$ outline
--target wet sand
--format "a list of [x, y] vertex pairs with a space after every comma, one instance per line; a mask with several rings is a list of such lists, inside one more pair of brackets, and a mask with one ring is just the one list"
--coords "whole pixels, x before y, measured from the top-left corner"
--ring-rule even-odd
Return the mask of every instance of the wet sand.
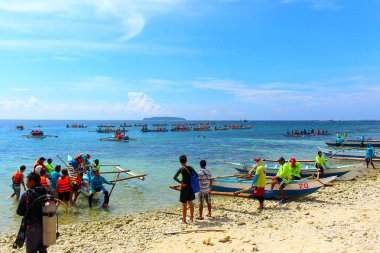
[[[101, 221], [96, 221], [64, 226], [60, 226], [61, 235], [56, 245], [49, 247], [49, 252], [92, 252], [227, 252], [376, 252], [380, 252], [380, 171], [368, 169], [362, 171], [361, 176], [349, 181], [334, 181], [332, 187], [324, 187], [317, 192], [301, 199], [290, 201], [284, 205], [280, 205], [275, 201], [265, 201], [266, 208], [261, 212], [255, 211], [258, 205], [257, 200], [231, 197], [213, 197], [213, 217], [201, 221], [197, 220], [187, 225], [180, 224], [181, 210], [180, 204], [172, 208], [158, 210]], [[4, 235], [0, 235], [0, 252], [25, 252], [25, 248], [14, 251], [11, 247], [16, 235]], [[186, 233], [169, 235], [164, 233], [202, 229], [223, 229], [223, 232], [210, 232]], [[197, 206], [194, 215], [198, 215]], [[172, 194], [180, 194], [174, 190]]]

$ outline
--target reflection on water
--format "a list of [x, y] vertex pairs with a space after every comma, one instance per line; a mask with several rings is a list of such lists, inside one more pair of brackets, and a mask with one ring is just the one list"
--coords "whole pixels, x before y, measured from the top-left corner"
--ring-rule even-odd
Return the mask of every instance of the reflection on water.
[[[110, 216], [143, 211], [178, 203], [178, 193], [169, 189], [167, 185], [176, 184], [172, 177], [179, 167], [178, 158], [180, 154], [188, 154], [189, 165], [199, 169], [199, 159], [206, 159], [210, 170], [216, 175], [229, 174], [236, 172], [225, 163], [229, 161], [248, 161], [255, 157], [262, 157], [275, 159], [280, 156], [293, 157], [300, 159], [314, 159], [318, 147], [323, 147], [325, 139], [335, 139], [331, 136], [314, 138], [289, 138], [284, 136], [287, 129], [326, 129], [333, 133], [339, 131], [350, 130], [349, 136], [355, 137], [363, 134], [375, 138], [380, 138], [380, 122], [313, 122], [309, 121], [279, 122], [272, 121], [254, 122], [255, 128], [247, 130], [196, 132], [190, 132], [142, 133], [138, 127], [129, 128], [128, 135], [138, 140], [127, 142], [103, 142], [98, 139], [109, 135], [89, 131], [96, 129], [97, 125], [105, 122], [87, 121], [74, 121], [90, 127], [83, 129], [66, 128], [66, 124], [75, 123], [70, 121], [0, 121], [0, 165], [0, 232], [14, 231], [19, 225], [21, 219], [15, 213], [18, 204], [13, 200], [7, 199], [13, 190], [9, 187], [12, 174], [16, 171], [21, 164], [25, 164], [29, 172], [35, 160], [41, 156], [54, 158], [53, 164], [62, 164], [56, 156], [74, 155], [80, 152], [86, 152], [92, 154], [92, 158], [98, 158], [101, 164], [119, 164], [125, 169], [130, 169], [136, 172], [149, 174], [144, 182], [136, 179], [118, 182], [112, 194], [110, 201], [110, 207], [106, 209], [101, 209], [102, 199], [89, 210], [86, 197], [80, 195], [76, 207], [71, 208], [71, 214], [67, 215], [63, 208], [59, 209], [60, 224], [65, 224], [96, 219], [104, 219]], [[45, 134], [58, 135], [58, 138], [33, 139], [21, 138], [19, 136], [30, 132], [31, 127], [39, 124], [43, 126], [42, 130]], [[22, 124], [28, 130], [20, 131], [14, 129], [17, 124]], [[110, 180], [117, 175], [106, 174], [106, 178]], [[105, 167], [101, 170], [115, 170], [111, 167]], [[123, 122], [108, 122], [116, 125]], [[223, 121], [222, 126], [229, 123]]]

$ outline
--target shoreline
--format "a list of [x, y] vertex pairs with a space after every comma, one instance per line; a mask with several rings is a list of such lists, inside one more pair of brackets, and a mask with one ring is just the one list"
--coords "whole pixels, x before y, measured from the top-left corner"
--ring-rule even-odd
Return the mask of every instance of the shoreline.
[[[250, 252], [254, 251], [267, 252], [380, 252], [380, 228], [380, 190], [378, 186], [380, 182], [380, 170], [364, 169], [362, 176], [350, 181], [334, 181], [332, 187], [325, 187], [308, 196], [288, 202], [284, 205], [279, 205], [276, 200], [265, 201], [266, 208], [261, 212], [255, 212], [258, 205], [257, 200], [228, 197], [213, 197], [213, 217], [200, 221], [196, 220], [192, 223], [185, 225], [179, 223], [181, 216], [181, 207], [179, 202], [175, 206], [148, 211], [135, 214], [126, 214], [121, 217], [113, 217], [107, 220], [86, 222], [59, 226], [61, 235], [56, 244], [48, 248], [49, 252], [194, 252]], [[12, 234], [0, 234], [0, 252], [25, 252], [25, 248], [14, 250], [11, 246], [15, 238], [16, 231]], [[166, 235], [167, 232], [172, 232], [199, 229], [223, 229], [223, 232], [212, 232]], [[196, 203], [195, 212], [195, 218], [199, 214]]]

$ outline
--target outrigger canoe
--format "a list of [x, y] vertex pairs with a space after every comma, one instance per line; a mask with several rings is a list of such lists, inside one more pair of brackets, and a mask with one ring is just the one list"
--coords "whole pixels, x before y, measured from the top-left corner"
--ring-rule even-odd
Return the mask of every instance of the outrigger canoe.
[[371, 143], [373, 147], [380, 147], [380, 142], [374, 141], [364, 141], [363, 143], [359, 141], [343, 141], [339, 144], [338, 144], [334, 141], [328, 141], [327, 140], [326, 145], [336, 147], [361, 147], [359, 148], [367, 147], [368, 144]]
[[[315, 192], [325, 185], [331, 182], [337, 178], [335, 175], [331, 177], [324, 178], [318, 179], [310, 179], [294, 180], [286, 186], [285, 190], [285, 194], [287, 198], [293, 198], [305, 196], [311, 194]], [[231, 178], [213, 179], [213, 185], [212, 190], [215, 192], [235, 192], [247, 188], [251, 185], [252, 179], [246, 180], [239, 178]], [[278, 183], [274, 185], [273, 191], [270, 191], [270, 184], [266, 184], [265, 190], [264, 199], [281, 199], [281, 194], [279, 189], [279, 185]], [[246, 193], [250, 193], [253, 191], [249, 191]]]
[[[324, 170], [324, 175], [319, 177], [341, 176], [351, 171], [359, 169], [357, 165], [350, 164], [352, 165], [346, 165], [332, 166], [327, 169]], [[228, 166], [229, 165], [237, 170], [238, 172], [243, 173], [248, 173], [248, 171], [252, 168], [253, 164], [247, 163], [249, 164], [245, 163], [228, 162]], [[301, 168], [301, 171], [302, 177], [308, 177], [317, 175], [317, 169], [314, 167], [310, 166], [306, 166]], [[279, 167], [278, 165], [270, 164], [268, 165], [267, 165], [265, 169], [267, 177], [268, 176], [274, 176], [277, 174]]]
[[[294, 180], [286, 186], [285, 191], [285, 196], [288, 198], [295, 198], [305, 196], [311, 194], [315, 192], [325, 185], [331, 182], [337, 178], [335, 175], [331, 177], [324, 178], [318, 179], [310, 179]], [[233, 193], [234, 192], [247, 188], [251, 186], [252, 179], [244, 179], [236, 177], [228, 178], [213, 179], [213, 185], [211, 195], [217, 195], [234, 196]], [[274, 185], [273, 191], [270, 191], [270, 184], [266, 184], [264, 198], [267, 199], [281, 199], [281, 194], [279, 188], [279, 184]], [[239, 194], [240, 197], [249, 197], [252, 190], [246, 192], [249, 194]], [[176, 190], [180, 190], [180, 186], [171, 186], [169, 187]]]
[[101, 138], [98, 140], [103, 141], [107, 141], [122, 142], [126, 142], [134, 140], [137, 140], [134, 138], [130, 138], [126, 139], [122, 138], [124, 139], [120, 139], [113, 137], [109, 137], [105, 138]]
[[168, 132], [168, 129], [166, 128], [150, 129], [146, 128], [142, 128], [141, 131], [142, 132]]
[[[350, 160], [364, 160], [366, 155], [366, 151], [365, 150], [345, 149], [337, 150], [333, 150], [325, 149], [321, 148], [320, 150], [322, 151], [325, 156], [331, 158], [335, 159]], [[372, 160], [377, 162], [380, 161], [380, 156], [379, 158], [380, 152], [378, 151], [377, 150], [375, 156]]]

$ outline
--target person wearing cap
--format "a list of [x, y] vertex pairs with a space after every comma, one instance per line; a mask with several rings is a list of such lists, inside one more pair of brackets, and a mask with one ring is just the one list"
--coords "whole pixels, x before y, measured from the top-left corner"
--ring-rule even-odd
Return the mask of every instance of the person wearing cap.
[[285, 193], [284, 188], [285, 188], [287, 184], [291, 182], [291, 169], [288, 163], [286, 165], [284, 157], [280, 157], [278, 160], [280, 167], [275, 177], [273, 177], [271, 183], [270, 181], [271, 187], [270, 191], [273, 191], [274, 185], [275, 184], [278, 182], [280, 184], [279, 188], [281, 195], [281, 199], [278, 203], [282, 204], [286, 203], [285, 197]]
[[372, 145], [372, 143], [368, 143], [367, 146], [365, 161], [366, 161], [366, 168], [368, 168], [369, 164], [371, 164], [374, 170], [375, 169], [376, 169], [373, 162], [373, 157], [375, 156], [376, 152]]
[[43, 157], [41, 157], [37, 160], [36, 161], [33, 167], [33, 172], [36, 172], [36, 168], [37, 166], [41, 166], [42, 168], [46, 170], [46, 167], [44, 163], [46, 159]]
[[24, 217], [23, 218], [26, 224], [26, 235], [25, 240], [26, 248], [26, 252], [34, 252], [47, 253], [46, 246], [43, 246], [42, 225], [42, 206], [38, 200], [43, 196], [47, 195], [47, 189], [40, 185], [40, 176], [36, 173], [32, 172], [27, 176], [27, 180], [26, 184], [28, 188], [28, 190], [22, 194], [17, 210], [17, 214]]
[[289, 164], [291, 171], [291, 176], [292, 180], [300, 180], [301, 178], [301, 164], [298, 162], [297, 162], [295, 158], [291, 158], [290, 160], [289, 158]]
[[15, 196], [16, 196], [16, 200], [19, 200], [20, 197], [21, 187], [22, 184], [24, 191], [26, 191], [26, 189], [24, 181], [24, 176], [23, 174], [26, 169], [26, 167], [25, 165], [21, 165], [19, 170], [14, 173], [12, 177], [12, 188], [14, 191], [10, 197], [11, 198]]
[[105, 195], [103, 204], [102, 205], [103, 209], [104, 208], [108, 207], [109, 199], [108, 191], [107, 191], [103, 185], [104, 184], [112, 185], [115, 184], [108, 181], [102, 176], [100, 175], [98, 170], [94, 168], [93, 170], [92, 168], [93, 177], [91, 178], [90, 185], [90, 192], [88, 200], [89, 201], [89, 205], [90, 209], [92, 206], [92, 202], [94, 194], [94, 193], [102, 191], [104, 194]]
[[324, 170], [329, 168], [328, 167], [325, 159], [323, 156], [322, 151], [318, 151], [318, 154], [315, 159], [317, 171], [321, 173], [322, 177], [324, 174]]
[[261, 211], [264, 207], [264, 197], [266, 182], [266, 176], [263, 163], [261, 158], [256, 158], [255, 161], [256, 163], [248, 173], [250, 176], [255, 170], [255, 175], [252, 181], [251, 186], [242, 190], [234, 192], [235, 195], [248, 191], [252, 189], [252, 195], [259, 201], [259, 205], [258, 210]]

